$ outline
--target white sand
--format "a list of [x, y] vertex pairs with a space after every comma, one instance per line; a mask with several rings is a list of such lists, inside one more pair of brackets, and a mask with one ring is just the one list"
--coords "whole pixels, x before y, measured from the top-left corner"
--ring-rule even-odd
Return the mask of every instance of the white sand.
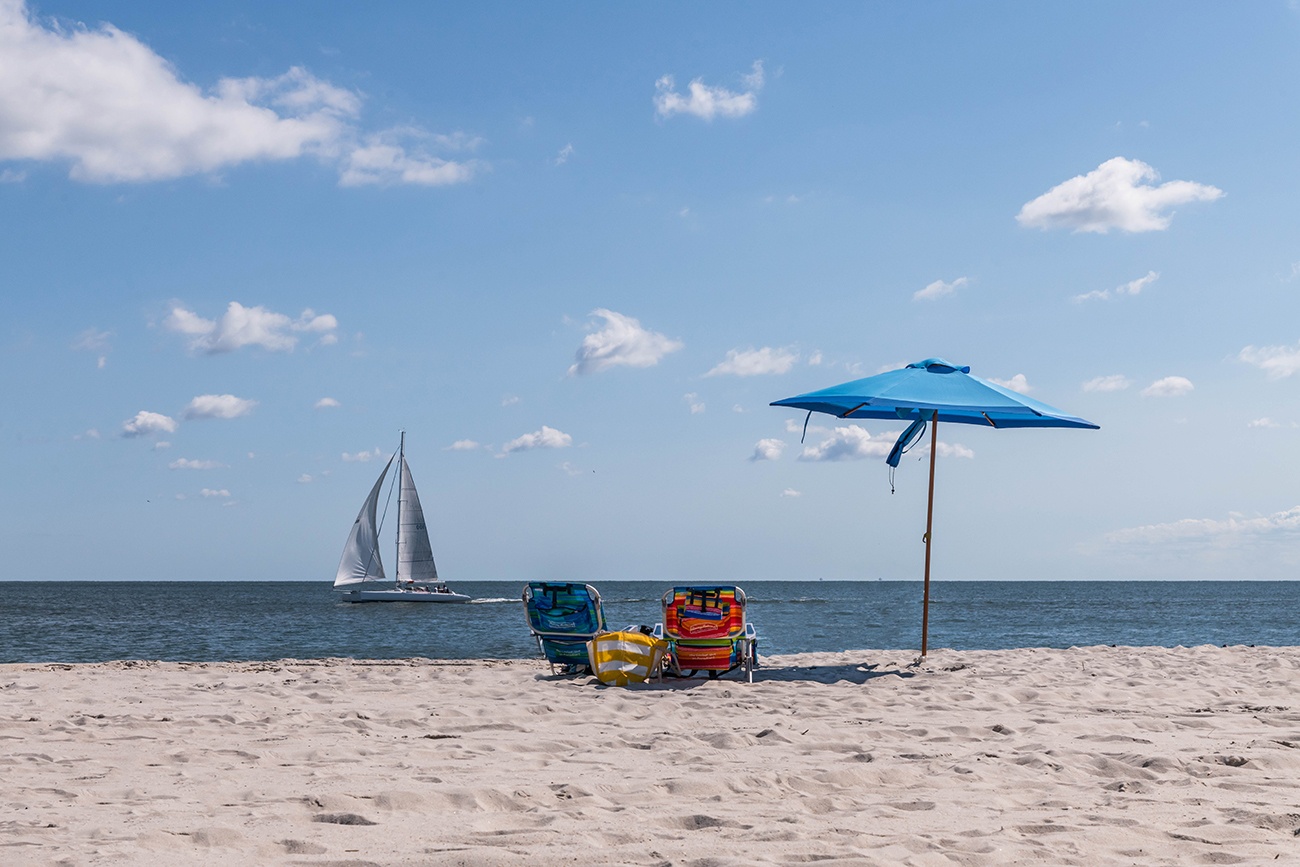
[[1101, 648], [935, 653], [918, 668], [906, 652], [864, 651], [768, 659], [753, 683], [699, 680], [632, 689], [597, 687], [590, 678], [549, 679], [541, 662], [297, 661], [239, 664], [0, 665], [0, 864], [215, 864], [718, 865], [764, 863], [967, 865], [1300, 863], [1300, 648]]

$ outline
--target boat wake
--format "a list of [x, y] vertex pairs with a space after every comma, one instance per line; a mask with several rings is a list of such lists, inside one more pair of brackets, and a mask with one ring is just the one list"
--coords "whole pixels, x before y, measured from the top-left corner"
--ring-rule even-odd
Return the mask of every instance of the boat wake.
[[478, 598], [469, 600], [469, 604], [505, 603], [519, 602], [518, 598]]

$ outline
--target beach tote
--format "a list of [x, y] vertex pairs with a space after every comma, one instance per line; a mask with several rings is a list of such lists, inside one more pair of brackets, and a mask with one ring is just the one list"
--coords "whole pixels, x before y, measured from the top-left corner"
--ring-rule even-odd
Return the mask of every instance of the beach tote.
[[630, 683], [641, 683], [660, 674], [668, 643], [638, 631], [600, 633], [587, 643], [589, 663], [594, 674], [602, 683], [624, 687]]

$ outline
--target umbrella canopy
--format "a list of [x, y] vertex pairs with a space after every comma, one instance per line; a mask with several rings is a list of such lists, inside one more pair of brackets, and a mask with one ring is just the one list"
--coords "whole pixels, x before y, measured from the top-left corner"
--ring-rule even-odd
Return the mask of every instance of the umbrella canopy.
[[996, 428], [1053, 427], [1099, 429], [1098, 425], [1074, 416], [971, 374], [969, 366], [957, 366], [937, 357], [899, 369], [773, 402], [772, 406], [791, 407], [830, 414], [842, 418], [939, 421], [990, 426]]
[[1046, 427], [1100, 429], [1095, 424], [970, 374], [969, 366], [958, 366], [939, 358], [930, 358], [899, 369], [773, 402], [772, 406], [792, 407], [848, 419], [881, 419], [911, 421], [886, 460], [896, 468], [903, 451], [920, 436], [926, 423], [930, 423], [931, 435], [929, 493], [927, 516], [921, 656], [927, 653], [929, 592], [935, 465], [938, 422], [948, 422], [1002, 428]]

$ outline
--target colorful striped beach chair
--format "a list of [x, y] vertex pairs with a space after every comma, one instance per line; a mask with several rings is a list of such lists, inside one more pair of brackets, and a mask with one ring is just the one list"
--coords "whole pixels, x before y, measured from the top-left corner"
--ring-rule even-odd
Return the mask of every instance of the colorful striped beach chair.
[[677, 676], [690, 676], [705, 670], [712, 679], [736, 668], [741, 668], [750, 683], [753, 679], [753, 670], [757, 663], [757, 635], [753, 625], [745, 621], [746, 596], [739, 587], [725, 585], [675, 587], [663, 595], [663, 612], [662, 635], [669, 643], [669, 668]]
[[552, 673], [572, 674], [588, 669], [587, 642], [607, 630], [599, 593], [591, 585], [567, 583], [531, 582], [524, 587], [522, 598], [530, 631], [538, 643], [539, 650], [550, 665]]

